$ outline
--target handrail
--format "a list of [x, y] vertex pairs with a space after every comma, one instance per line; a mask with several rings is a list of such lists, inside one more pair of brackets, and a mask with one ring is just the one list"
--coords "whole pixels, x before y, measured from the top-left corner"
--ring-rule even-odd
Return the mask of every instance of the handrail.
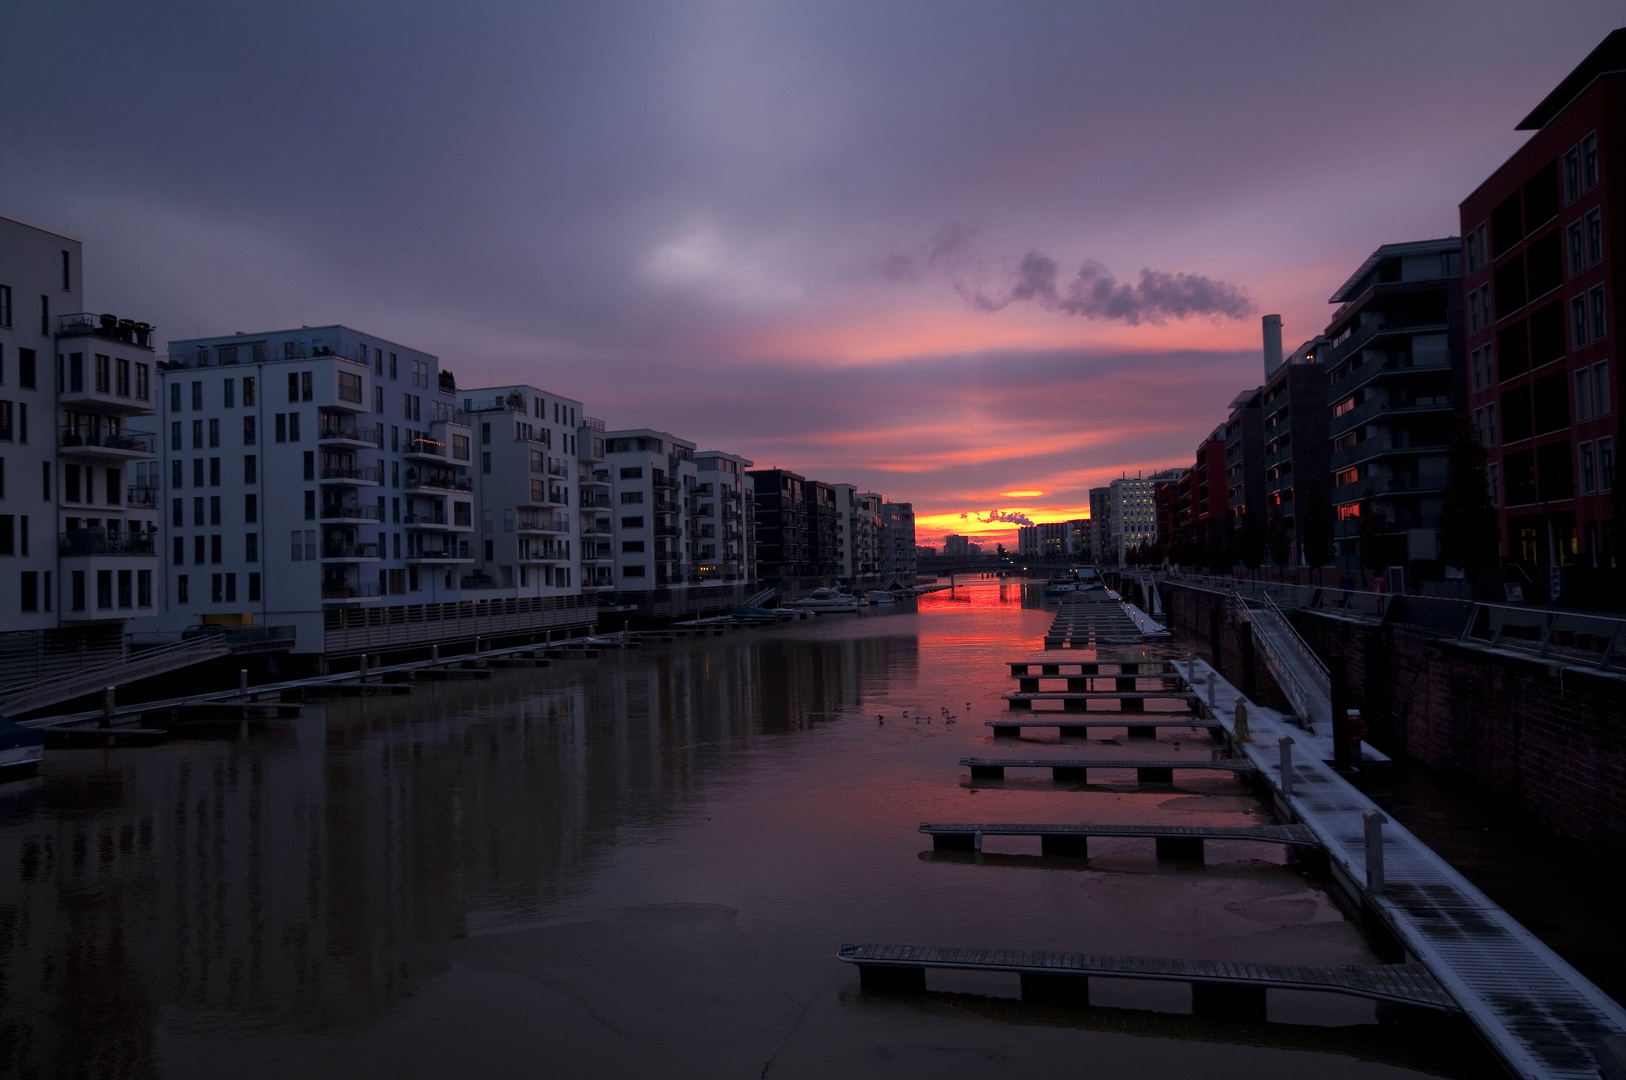
[[1264, 603], [1281, 622], [1303, 651], [1305, 656], [1314, 666], [1321, 677], [1327, 680], [1330, 687], [1330, 674], [1325, 665], [1276, 603], [1267, 591], [1262, 598]]

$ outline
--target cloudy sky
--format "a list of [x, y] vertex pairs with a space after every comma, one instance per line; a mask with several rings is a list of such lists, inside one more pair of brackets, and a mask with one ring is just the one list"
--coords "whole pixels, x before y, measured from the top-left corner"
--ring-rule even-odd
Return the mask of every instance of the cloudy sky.
[[166, 338], [340, 322], [436, 353], [465, 386], [523, 380], [582, 400], [611, 426], [649, 426], [832, 482], [848, 481], [915, 504], [923, 538], [959, 530], [1010, 540], [1012, 514], [1044, 521], [1082, 515], [1088, 488], [1122, 472], [1185, 464], [1235, 393], [1260, 381], [1259, 315], [1281, 312], [1289, 348], [1325, 325], [1328, 296], [1377, 244], [1457, 233], [1456, 204], [1524, 140], [1512, 126], [1622, 18], [1620, 3], [1181, 4], [995, 3], [505, 3], [54, 0], [0, 8], [0, 211], [83, 236], [89, 306], [155, 321]]

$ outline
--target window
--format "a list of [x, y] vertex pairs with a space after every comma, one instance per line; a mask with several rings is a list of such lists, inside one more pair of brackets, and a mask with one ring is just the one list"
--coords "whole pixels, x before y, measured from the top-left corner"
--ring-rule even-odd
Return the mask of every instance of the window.
[[1591, 321], [1589, 339], [1594, 342], [1602, 340], [1605, 336], [1607, 328], [1604, 300], [1604, 286], [1599, 285], [1589, 291], [1589, 304]]
[[235, 408], [235, 379], [228, 378], [223, 381], [223, 404], [225, 408]]
[[491, 464], [491, 453], [485, 450], [482, 454], [482, 473], [487, 474], [491, 473], [492, 469]]
[[177, 566], [184, 565], [185, 561], [185, 543], [183, 537], [175, 536], [172, 542], [172, 563]]
[[171, 465], [171, 484], [172, 488], [179, 489], [183, 487], [183, 465], [181, 459], [173, 459]]
[[12, 290], [10, 286], [0, 285], [0, 327], [12, 328]]
[[1574, 418], [1577, 423], [1591, 418], [1591, 391], [1592, 373], [1590, 368], [1584, 368], [1574, 373], [1575, 390], [1574, 401]]
[[623, 553], [642, 553], [645, 549], [645, 542], [641, 540], [635, 541], [623, 541], [622, 546]]
[[210, 496], [209, 501], [210, 519], [209, 524], [217, 526], [221, 524], [221, 496]]
[[299, 373], [293, 372], [289, 372], [287, 376], [287, 400], [291, 403], [296, 403], [300, 401], [299, 384]]
[[640, 479], [643, 475], [643, 471], [642, 467], [624, 467], [620, 469], [620, 479]]
[[379, 414], [383, 414], [384, 410], [384, 390], [382, 386], [374, 386], [374, 402], [372, 411]]
[[251, 602], [259, 602], [261, 598], [261, 575], [257, 572], [252, 572], [248, 574], [248, 600]]
[[1498, 463], [1488, 463], [1487, 468], [1487, 484], [1490, 502], [1495, 506], [1501, 506], [1500, 491], [1500, 467]]
[[222, 562], [223, 547], [222, 542], [222, 537], [217, 534], [210, 536], [210, 562], [213, 564], [218, 564]]
[[1601, 438], [1596, 441], [1598, 467], [1599, 471], [1598, 482], [1599, 490], [1605, 492], [1612, 491], [1614, 471], [1614, 465], [1613, 442], [1612, 438]]
[[340, 371], [337, 377], [337, 395], [339, 400], [359, 404], [363, 401], [362, 380], [358, 374]]
[[145, 608], [152, 606], [152, 572], [148, 570], [139, 570], [137, 574], [137, 606]]
[[316, 491], [307, 489], [304, 493], [304, 516], [305, 520], [316, 520]]
[[36, 612], [38, 608], [38, 573], [34, 571], [25, 571], [21, 573], [20, 609], [24, 612]]
[[177, 575], [176, 582], [176, 599], [178, 604], [185, 604], [189, 603], [189, 579], [187, 574]]
[[191, 405], [192, 411], [202, 411], [203, 407], [203, 385], [201, 381], [193, 381], [191, 384]]
[[120, 609], [133, 607], [132, 571], [127, 570], [118, 570], [117, 575], [117, 605]]
[[1595, 209], [1587, 213], [1584, 223], [1585, 227], [1586, 263], [1589, 267], [1601, 260], [1603, 252], [1602, 244], [1601, 215], [1599, 210]]
[[620, 492], [620, 503], [624, 505], [642, 504], [644, 500], [644, 493], [641, 491]]
[[628, 565], [621, 568], [623, 578], [641, 578], [646, 577], [646, 568], [642, 565]]
[[[34, 349], [18, 348], [18, 385], [24, 388], [36, 388], [36, 353]], [[140, 376], [141, 397], [146, 398], [146, 375], [147, 365], [137, 365]], [[50, 610], [48, 601], [45, 610]]]
[[131, 397], [131, 365], [129, 361], [124, 359], [117, 359], [115, 367], [115, 393], [121, 397]]
[[313, 401], [313, 373], [308, 371], [300, 373], [300, 379], [302, 400], [308, 402]]
[[303, 534], [301, 530], [296, 529], [291, 531], [291, 543], [290, 556], [292, 561], [302, 561], [303, 546], [302, 542]]
[[253, 484], [257, 483], [257, 459], [255, 455], [246, 455], [243, 460], [243, 482], [246, 484]]
[[1572, 347], [1578, 347], [1584, 345], [1588, 340], [1588, 334], [1590, 323], [1588, 316], [1586, 296], [1582, 295], [1571, 298], [1570, 302], [1571, 322], [1571, 339]]
[[1578, 445], [1580, 490], [1582, 494], [1592, 494], [1596, 488], [1594, 445], [1590, 442], [1584, 442]]
[[244, 495], [244, 523], [257, 523], [257, 495], [254, 493], [248, 493]]
[[620, 518], [620, 526], [625, 529], [639, 529], [643, 528], [645, 519], [641, 516], [634, 516]]
[[1579, 151], [1573, 148], [1564, 155], [1563, 178], [1565, 197], [1566, 202], [1573, 202], [1581, 194], [1581, 177]]
[[1594, 414], [1599, 417], [1610, 415], [1612, 404], [1609, 379], [1608, 362], [1604, 361], [1593, 365], [1593, 393], [1592, 397]]
[[255, 405], [255, 377], [244, 377], [242, 380], [242, 403], [244, 407], [251, 407]]
[[469, 461], [470, 457], [470, 440], [467, 435], [453, 434], [451, 438], [451, 447], [453, 460]]
[[315, 472], [315, 455], [314, 451], [305, 451], [303, 454], [303, 479], [307, 481], [313, 481], [316, 479]]
[[288, 442], [300, 442], [300, 414], [296, 412], [287, 413], [288, 427]]
[[1583, 222], [1575, 222], [1568, 227], [1567, 232], [1570, 272], [1572, 276], [1580, 273], [1586, 268]]
[[1464, 241], [1467, 269], [1469, 273], [1475, 272], [1486, 264], [1485, 234], [1485, 226], [1481, 224], [1469, 232]]
[[211, 598], [212, 602], [219, 603], [223, 602], [223, 575], [219, 573], [211, 574]]
[[1598, 183], [1599, 177], [1599, 164], [1596, 133], [1588, 135], [1581, 140], [1580, 147], [1582, 182], [1584, 189], [1589, 189]]
[[111, 570], [99, 570], [97, 574], [97, 609], [109, 609], [113, 607], [113, 576]]

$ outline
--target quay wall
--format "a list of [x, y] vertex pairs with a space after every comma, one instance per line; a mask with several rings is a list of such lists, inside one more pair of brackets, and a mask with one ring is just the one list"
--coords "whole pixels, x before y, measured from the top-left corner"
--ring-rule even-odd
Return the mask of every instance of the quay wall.
[[[1465, 776], [1487, 792], [1512, 803], [1555, 832], [1600, 851], [1626, 854], [1626, 676], [1514, 650], [1458, 641], [1455, 636], [1407, 622], [1380, 623], [1326, 612], [1299, 610], [1289, 616], [1301, 635], [1323, 660], [1342, 653], [1347, 664], [1349, 705], [1362, 710], [1372, 743], [1390, 754]], [[1168, 609], [1178, 635], [1216, 663], [1225, 677], [1242, 684], [1240, 634], [1224, 594], [1170, 585]], [[1285, 704], [1264, 691], [1260, 702], [1276, 708]], [[1221, 628], [1217, 648], [1212, 640], [1215, 612]], [[1270, 686], [1267, 673], [1259, 676], [1262, 689]]]

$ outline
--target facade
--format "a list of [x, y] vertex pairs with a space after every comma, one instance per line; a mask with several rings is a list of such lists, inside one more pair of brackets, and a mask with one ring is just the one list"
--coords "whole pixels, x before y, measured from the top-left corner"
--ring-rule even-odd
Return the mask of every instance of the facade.
[[1623, 264], [1613, 259], [1612, 226], [1626, 215], [1626, 145], [1626, 31], [1614, 31], [1516, 127], [1533, 133], [1528, 142], [1460, 204], [1469, 406], [1479, 439], [1486, 449], [1504, 556], [1544, 583], [1563, 565], [1608, 566], [1622, 399], [1618, 334]]
[[[454, 538], [460, 543], [472, 540], [475, 565], [464, 586], [474, 595], [541, 596], [578, 594], [583, 586], [582, 517], [598, 490], [589, 470], [584, 477], [576, 453], [581, 404], [526, 384], [463, 390], [460, 396], [467, 424], [448, 429], [461, 446], [446, 447], [435, 441], [419, 440], [414, 447], [425, 462], [450, 450], [450, 461], [468, 463], [468, 429], [473, 432], [478, 460], [472, 476], [476, 532]], [[411, 520], [436, 522], [437, 507], [413, 507]]]
[[806, 480], [803, 487], [808, 535], [808, 575], [828, 584], [840, 577], [846, 557], [840, 543], [842, 531], [840, 523], [841, 513], [837, 503], [836, 491], [832, 485], [814, 480]]
[[1262, 386], [1238, 394], [1230, 404], [1230, 412], [1224, 428], [1226, 463], [1226, 506], [1234, 527], [1241, 530], [1248, 515], [1252, 515], [1260, 528], [1264, 526], [1265, 490], [1265, 449]]
[[1029, 525], [1027, 526], [1019, 526], [1017, 532], [1017, 555], [1025, 557], [1039, 555], [1038, 525]]
[[1265, 526], [1268, 542], [1279, 554], [1285, 549], [1286, 565], [1302, 565], [1296, 512], [1300, 491], [1316, 478], [1325, 493], [1329, 483], [1329, 441], [1327, 433], [1326, 369], [1321, 359], [1330, 351], [1330, 341], [1322, 335], [1305, 342], [1272, 371], [1267, 354], [1267, 380], [1260, 395], [1264, 416], [1265, 460]]
[[338, 325], [172, 341], [160, 382], [163, 476], [165, 629], [197, 624], [292, 627], [295, 652], [324, 652], [324, 613], [338, 608], [444, 602], [461, 598], [461, 573], [472, 564], [473, 504], [469, 429], [442, 386], [436, 357]]
[[915, 517], [911, 503], [883, 502], [880, 507], [879, 575], [885, 581], [897, 580], [910, 585], [917, 575], [915, 535]]
[[605, 431], [605, 461], [610, 477], [615, 570], [613, 576], [618, 591], [638, 591], [683, 585], [698, 579], [690, 523], [694, 520], [698, 534], [698, 507], [695, 444], [649, 428]]
[[1109, 486], [1089, 489], [1090, 517], [1090, 544], [1094, 559], [1099, 562], [1115, 559], [1111, 527], [1111, 491]]
[[1067, 528], [1067, 553], [1077, 561], [1089, 562], [1093, 557], [1093, 549], [1091, 545], [1091, 537], [1090, 520], [1086, 518], [1068, 520], [1065, 524]]
[[703, 451], [695, 454], [697, 509], [694, 559], [695, 575], [701, 583], [753, 583], [756, 579], [756, 570], [750, 555], [746, 534], [746, 523], [753, 515], [753, 492], [745, 473], [753, 464], [752, 460], [719, 451]]
[[584, 415], [580, 417], [574, 442], [578, 473], [578, 532], [580, 551], [580, 586], [583, 593], [614, 591], [615, 585], [614, 528], [610, 468], [605, 459], [605, 424], [602, 420]]
[[[1339, 569], [1347, 571], [1438, 559], [1438, 526], [1456, 403], [1461, 401], [1463, 341], [1460, 238], [1452, 238], [1386, 245], [1377, 249], [1330, 299], [1341, 306], [1325, 332], [1331, 343], [1326, 353], [1330, 488]], [[1380, 552], [1362, 552], [1363, 535], [1365, 545], [1382, 544]], [[1362, 525], [1362, 514], [1376, 514], [1380, 520]], [[1524, 320], [1510, 320], [1522, 334]], [[1561, 321], [1560, 300], [1551, 299]]]
[[843, 558], [838, 576], [852, 583], [871, 583], [878, 573], [879, 513], [882, 497], [876, 493], [859, 491], [852, 484], [833, 484], [838, 513], [838, 547]]
[[70, 645], [88, 655], [121, 654], [126, 620], [154, 613], [162, 607], [157, 558], [159, 474], [154, 418], [159, 390], [153, 326], [129, 319], [83, 313], [82, 244], [77, 238], [0, 216], [0, 606], [6, 631], [0, 652]]
[[1156, 541], [1154, 486], [1151, 478], [1118, 478], [1109, 483], [1109, 509], [1110, 531], [1108, 546], [1111, 562], [1122, 564], [1128, 552], [1142, 544], [1151, 545]]
[[970, 543], [969, 537], [959, 534], [949, 534], [944, 537], [943, 553], [945, 557], [954, 558], [968, 556]]
[[1174, 561], [1194, 565], [1212, 564], [1222, 555], [1224, 530], [1230, 515], [1225, 495], [1227, 490], [1224, 429], [1222, 425], [1197, 447], [1193, 465], [1171, 495], [1175, 502], [1172, 516], [1174, 529], [1171, 539], [1170, 556]]
[[805, 477], [786, 470], [773, 469], [746, 473], [753, 486], [756, 533], [761, 581], [770, 584], [789, 583], [808, 576], [809, 546]]

